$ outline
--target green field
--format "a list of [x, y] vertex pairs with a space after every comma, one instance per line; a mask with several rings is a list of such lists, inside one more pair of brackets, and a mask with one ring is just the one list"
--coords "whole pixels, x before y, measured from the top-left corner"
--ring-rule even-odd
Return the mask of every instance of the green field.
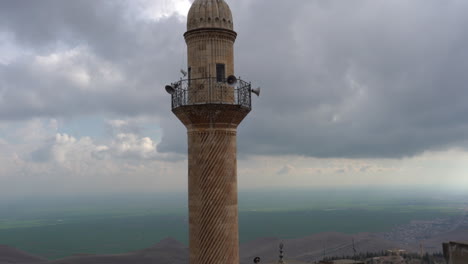
[[[106, 197], [68, 198], [57, 199], [53, 198], [30, 201], [11, 201], [0, 206], [0, 243], [16, 247], [31, 253], [53, 259], [80, 253], [102, 254], [121, 253], [148, 247], [169, 236], [187, 244], [188, 237], [186, 196], [182, 194], [161, 195], [126, 195]], [[363, 191], [343, 192], [318, 191], [286, 192], [240, 192], [240, 240], [244, 242], [263, 237], [299, 238], [316, 233], [333, 231], [347, 233], [386, 231], [397, 225], [407, 223], [412, 220], [421, 220], [452, 216], [460, 213], [465, 200], [455, 199], [443, 199], [419, 195], [393, 195], [376, 192], [367, 193]]]

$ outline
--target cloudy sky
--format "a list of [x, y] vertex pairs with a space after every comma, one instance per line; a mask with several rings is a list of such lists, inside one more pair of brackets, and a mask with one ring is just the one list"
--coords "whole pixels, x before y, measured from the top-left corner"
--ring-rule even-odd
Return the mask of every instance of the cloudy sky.
[[[386, 186], [432, 187], [468, 189], [468, 0], [351, 0], [230, 0], [238, 35], [236, 46], [236, 74], [262, 87], [262, 96], [254, 101], [254, 109], [239, 128], [239, 188]], [[183, 37], [186, 15], [191, 4], [189, 0], [0, 0], [0, 196], [17, 196], [48, 194], [184, 190], [187, 186], [185, 128], [170, 111], [170, 99], [162, 87], [180, 77], [179, 68], [186, 68], [186, 49]]]

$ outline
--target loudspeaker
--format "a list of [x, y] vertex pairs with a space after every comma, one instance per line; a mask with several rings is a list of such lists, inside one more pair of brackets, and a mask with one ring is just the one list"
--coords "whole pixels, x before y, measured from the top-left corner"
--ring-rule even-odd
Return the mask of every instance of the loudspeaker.
[[227, 84], [231, 86], [235, 86], [236, 85], [238, 81], [236, 77], [233, 75], [229, 75], [231, 76], [228, 76], [227, 80]]
[[166, 92], [172, 95], [173, 94], [175, 93], [175, 89], [173, 85], [166, 85], [165, 88]]
[[259, 87], [255, 89], [251, 89], [251, 92], [257, 95], [258, 97], [260, 94], [261, 88]]

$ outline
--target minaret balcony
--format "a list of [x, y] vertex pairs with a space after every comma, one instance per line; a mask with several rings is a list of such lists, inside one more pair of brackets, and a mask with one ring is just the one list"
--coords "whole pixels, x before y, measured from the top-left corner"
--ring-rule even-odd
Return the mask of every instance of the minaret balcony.
[[171, 93], [172, 99], [172, 111], [180, 107], [189, 106], [214, 105], [227, 105], [238, 106], [249, 111], [251, 110], [251, 104], [252, 94], [251, 83], [238, 79], [235, 84], [229, 84], [227, 79], [211, 78], [197, 78], [178, 81], [165, 88]]

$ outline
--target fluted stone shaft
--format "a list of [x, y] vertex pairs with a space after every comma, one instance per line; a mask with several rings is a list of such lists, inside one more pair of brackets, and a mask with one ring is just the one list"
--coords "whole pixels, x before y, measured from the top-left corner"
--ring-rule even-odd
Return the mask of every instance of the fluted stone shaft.
[[208, 129], [199, 130], [195, 129], [188, 132], [189, 154], [189, 221], [190, 243], [190, 263], [195, 264], [232, 263], [239, 264], [238, 211], [237, 194], [236, 133], [235, 129]]
[[239, 264], [238, 206], [237, 189], [237, 149], [236, 134], [237, 127], [249, 112], [250, 109], [240, 107], [236, 105], [197, 105], [185, 106], [174, 109], [173, 111], [186, 127], [188, 135], [188, 177], [189, 199], [189, 232], [190, 264]]

